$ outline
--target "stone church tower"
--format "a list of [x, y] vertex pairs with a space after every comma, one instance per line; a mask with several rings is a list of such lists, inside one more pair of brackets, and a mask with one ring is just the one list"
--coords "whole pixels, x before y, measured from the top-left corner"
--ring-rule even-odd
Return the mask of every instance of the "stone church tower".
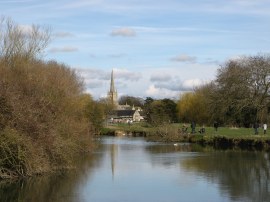
[[108, 98], [111, 103], [112, 104], [113, 104], [116, 109], [118, 106], [118, 96], [116, 88], [115, 90], [114, 80], [114, 76], [113, 71], [112, 69], [111, 76], [110, 91], [108, 93]]

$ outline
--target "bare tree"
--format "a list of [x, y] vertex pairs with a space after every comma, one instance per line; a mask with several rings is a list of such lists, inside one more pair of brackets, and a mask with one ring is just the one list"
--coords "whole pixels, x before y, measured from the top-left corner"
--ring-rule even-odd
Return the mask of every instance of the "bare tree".
[[0, 20], [0, 56], [3, 61], [10, 65], [14, 64], [19, 60], [27, 61], [31, 60], [36, 59], [41, 56], [44, 50], [47, 46], [50, 40], [51, 31], [49, 27], [44, 27], [37, 25], [33, 25], [29, 27], [25, 28], [17, 24], [9, 18], [2, 17]]

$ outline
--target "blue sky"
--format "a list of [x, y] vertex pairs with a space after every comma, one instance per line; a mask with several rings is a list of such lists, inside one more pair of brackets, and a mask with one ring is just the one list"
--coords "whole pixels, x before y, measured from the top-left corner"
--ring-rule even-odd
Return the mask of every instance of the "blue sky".
[[168, 98], [178, 98], [179, 94], [191, 90], [196, 86], [210, 81], [215, 78], [216, 71], [225, 61], [245, 55], [252, 55], [260, 53], [270, 53], [270, 0], [159, 0], [45, 0], [0, 0], [0, 14], [6, 17], [11, 17], [16, 23], [26, 27], [32, 24], [46, 25], [52, 27], [52, 40], [46, 51], [44, 58], [48, 61], [52, 59], [64, 63], [77, 70], [80, 75], [85, 79], [86, 91], [93, 95], [96, 99], [106, 96], [109, 86], [110, 71], [114, 68], [116, 85], [119, 95], [128, 95], [141, 97]]

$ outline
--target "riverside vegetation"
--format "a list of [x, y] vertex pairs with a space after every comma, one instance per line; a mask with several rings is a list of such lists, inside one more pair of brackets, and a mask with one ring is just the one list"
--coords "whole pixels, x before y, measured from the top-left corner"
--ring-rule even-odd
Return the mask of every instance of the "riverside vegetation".
[[211, 146], [217, 149], [231, 149], [254, 150], [263, 150], [270, 151], [270, 134], [263, 134], [263, 129], [258, 129], [261, 130], [258, 135], [254, 135], [254, 128], [219, 127], [217, 131], [212, 127], [205, 127], [205, 133], [199, 133], [200, 127], [196, 127], [196, 133], [191, 135], [191, 130], [192, 129], [188, 128], [187, 132], [182, 132], [182, 128], [183, 124], [176, 123], [174, 124], [165, 124], [158, 126], [152, 126], [146, 123], [135, 123], [131, 125], [124, 124], [110, 125], [102, 130], [101, 134], [106, 135], [117, 135], [118, 131], [123, 131], [119, 134], [124, 134], [132, 136], [140, 136], [144, 137], [149, 141], [155, 141], [171, 143], [195, 143], [204, 146]]
[[50, 41], [51, 32], [49, 28], [32, 25], [30, 31], [25, 32], [15, 23], [11, 19], [3, 18], [0, 21], [0, 73], [1, 77], [0, 82], [0, 179], [14, 178], [28, 176], [64, 168], [71, 167], [73, 158], [80, 153], [90, 151], [93, 149], [92, 135], [96, 132], [97, 123], [94, 122], [99, 118], [92, 119], [92, 112], [97, 110], [95, 104], [90, 95], [84, 94], [84, 88], [82, 79], [76, 75], [75, 71], [63, 64], [53, 61], [43, 61], [41, 58], [43, 51]]
[[[167, 99], [159, 100], [155, 100], [151, 98], [145, 98], [143, 108], [145, 115], [146, 127], [141, 127], [136, 126], [128, 128], [122, 125], [119, 130], [123, 129], [128, 131], [132, 130], [136, 131], [141, 130], [141, 133], [146, 134], [147, 138], [156, 141], [165, 141], [170, 142], [175, 141], [196, 142], [202, 144], [208, 144], [217, 147], [229, 148], [234, 146], [247, 149], [269, 149], [270, 142], [268, 135], [253, 135], [254, 131], [253, 127], [264, 124], [269, 124], [270, 102], [270, 55], [259, 54], [254, 56], [244, 56], [235, 60], [229, 60], [218, 69], [216, 78], [211, 82], [200, 86], [188, 92], [182, 93], [177, 101]], [[181, 128], [175, 127], [174, 122], [188, 123], [187, 126], [191, 123], [197, 123], [197, 131], [200, 126], [205, 126], [206, 132], [204, 135], [181, 133]], [[213, 131], [213, 123], [217, 123], [220, 129], [217, 133]]]

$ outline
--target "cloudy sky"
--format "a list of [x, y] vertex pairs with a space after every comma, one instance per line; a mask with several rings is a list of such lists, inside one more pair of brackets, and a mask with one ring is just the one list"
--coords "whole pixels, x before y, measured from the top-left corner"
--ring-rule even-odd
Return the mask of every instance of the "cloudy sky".
[[45, 59], [49, 60], [53, 59], [66, 64], [75, 69], [85, 80], [86, 90], [97, 99], [106, 95], [109, 88], [110, 71], [114, 68], [116, 86], [120, 95], [161, 98], [167, 97], [172, 98], [177, 98], [181, 92], [192, 90], [196, 86], [210, 81], [215, 78], [216, 71], [226, 60], [245, 55], [252, 55], [260, 53], [270, 53], [270, 0], [264, 0], [139, 0], [8, 0], [0, 0], [0, 14], [6, 17], [10, 17], [17, 23], [26, 27], [32, 24], [46, 25], [52, 28], [52, 41], [46, 50]]

